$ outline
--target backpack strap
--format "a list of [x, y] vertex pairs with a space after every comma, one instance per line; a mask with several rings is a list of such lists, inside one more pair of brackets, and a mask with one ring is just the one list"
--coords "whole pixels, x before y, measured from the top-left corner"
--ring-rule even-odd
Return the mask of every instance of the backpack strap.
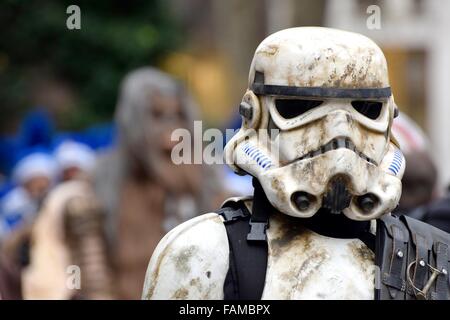
[[267, 248], [267, 240], [266, 231], [269, 226], [269, 217], [270, 213], [274, 210], [272, 206], [268, 200], [258, 180], [254, 178], [253, 180], [254, 192], [254, 198], [253, 202], [252, 213], [249, 224], [250, 224], [250, 231], [247, 236], [247, 240], [253, 242], [260, 242], [265, 243]]
[[397, 217], [388, 215], [379, 219], [377, 229], [377, 239], [376, 260], [381, 272], [381, 282], [376, 294], [376, 299], [394, 299], [399, 300], [408, 299], [432, 299], [445, 300], [450, 298], [450, 285], [448, 272], [450, 260], [450, 235], [445, 232], [425, 223], [406, 216]]
[[405, 225], [395, 216], [387, 215], [377, 220], [376, 247], [375, 253], [376, 264], [380, 269], [380, 273], [381, 281], [375, 289], [375, 300], [404, 300], [406, 292], [406, 271], [407, 267], [409, 234]]
[[243, 201], [239, 201], [232, 203], [228, 202], [217, 213], [223, 217], [229, 244], [229, 268], [224, 285], [224, 300], [260, 300], [264, 290], [268, 255], [268, 247], [266, 234], [266, 230], [268, 226], [268, 218], [273, 206], [268, 206], [268, 201], [261, 189], [257, 190], [258, 186], [256, 186], [251, 215]]

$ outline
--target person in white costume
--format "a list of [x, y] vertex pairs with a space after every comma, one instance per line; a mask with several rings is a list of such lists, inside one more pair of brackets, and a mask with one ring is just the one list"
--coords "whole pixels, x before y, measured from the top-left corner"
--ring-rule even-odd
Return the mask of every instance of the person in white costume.
[[92, 175], [96, 164], [96, 153], [88, 145], [70, 140], [66, 140], [59, 145], [53, 153], [58, 164], [60, 178], [63, 182], [80, 178], [82, 179]]
[[269, 36], [257, 48], [250, 68], [248, 88], [238, 109], [243, 118], [241, 130], [230, 140], [225, 149], [225, 161], [238, 174], [248, 174], [253, 177], [254, 197], [229, 199], [218, 212], [205, 214], [188, 221], [169, 232], [158, 245], [149, 263], [142, 295], [142, 299], [385, 299], [448, 298], [448, 258], [449, 236], [443, 232], [409, 218], [391, 216], [390, 212], [396, 207], [401, 195], [401, 180], [405, 167], [405, 160], [391, 131], [393, 120], [398, 113], [389, 84], [386, 60], [380, 48], [365, 36], [335, 29], [312, 27], [303, 27], [283, 30]]

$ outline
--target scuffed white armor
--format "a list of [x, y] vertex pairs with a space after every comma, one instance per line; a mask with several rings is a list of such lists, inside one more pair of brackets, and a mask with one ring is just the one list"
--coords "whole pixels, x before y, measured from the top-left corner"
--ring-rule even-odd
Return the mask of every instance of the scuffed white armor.
[[[360, 239], [340, 239], [325, 237], [299, 226], [287, 224], [288, 218], [278, 213], [273, 215], [270, 221], [270, 227], [267, 231], [269, 249], [265, 288], [261, 299], [373, 299], [375, 270], [373, 253]], [[148, 268], [142, 299], [223, 299], [223, 287], [229, 264], [229, 249], [226, 231], [221, 217], [215, 213], [208, 213], [181, 224], [166, 235], [155, 250]]]

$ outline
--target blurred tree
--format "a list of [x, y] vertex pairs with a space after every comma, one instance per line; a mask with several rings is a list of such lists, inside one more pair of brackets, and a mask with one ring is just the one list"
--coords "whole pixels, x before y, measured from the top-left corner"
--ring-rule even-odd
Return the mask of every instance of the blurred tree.
[[[37, 103], [57, 104], [62, 118], [56, 119], [63, 128], [76, 128], [109, 118], [115, 107], [118, 87], [121, 79], [130, 69], [147, 64], [154, 65], [167, 53], [173, 50], [181, 40], [179, 30], [166, 7], [164, 0], [139, 0], [133, 1], [117, 0], [109, 1], [97, 0], [69, 1], [65, 0], [59, 1], [43, 0], [37, 1], [3, 0], [0, 5], [0, 101], [1, 119], [8, 121], [19, 111], [23, 111]], [[77, 4], [81, 10], [81, 30], [67, 30], [66, 21], [70, 14], [66, 14], [66, 8], [72, 4]], [[71, 104], [68, 108], [61, 104]], [[46, 106], [51, 109], [56, 106]]]

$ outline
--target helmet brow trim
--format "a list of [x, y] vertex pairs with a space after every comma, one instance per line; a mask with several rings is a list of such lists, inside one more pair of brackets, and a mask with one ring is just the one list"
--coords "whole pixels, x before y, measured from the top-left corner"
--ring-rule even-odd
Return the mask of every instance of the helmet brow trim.
[[337, 88], [315, 87], [298, 87], [292, 86], [266, 85], [257, 83], [253, 83], [251, 89], [256, 95], [273, 95], [288, 96], [311, 97], [336, 98], [365, 99], [374, 99], [387, 98], [391, 96], [391, 87], [379, 88]]
[[391, 96], [391, 87], [379, 88], [347, 88], [325, 87], [301, 87], [277, 85], [268, 85], [264, 84], [264, 73], [256, 70], [253, 83], [251, 86], [251, 90], [258, 95], [272, 95], [289, 96], [312, 97], [337, 98], [364, 99], [374, 99], [387, 98]]

